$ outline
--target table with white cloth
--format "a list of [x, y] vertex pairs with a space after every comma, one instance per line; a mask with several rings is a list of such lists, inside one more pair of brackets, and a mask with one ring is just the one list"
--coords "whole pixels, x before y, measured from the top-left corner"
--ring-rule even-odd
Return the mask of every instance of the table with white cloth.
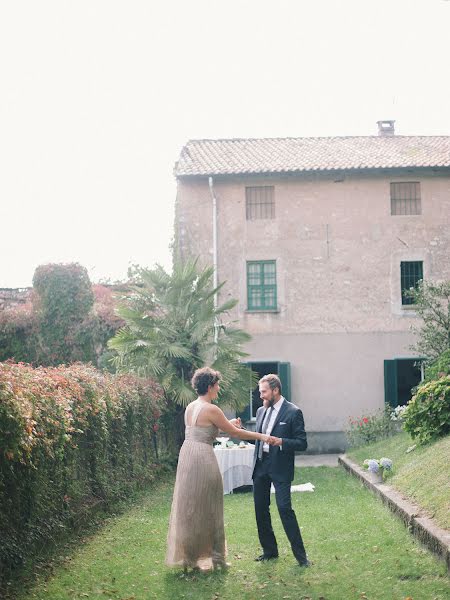
[[224, 448], [217, 445], [214, 449], [223, 481], [224, 494], [232, 493], [234, 489], [243, 486], [251, 486], [253, 483], [252, 478], [254, 450], [254, 445], [250, 444], [243, 447], [236, 446]]

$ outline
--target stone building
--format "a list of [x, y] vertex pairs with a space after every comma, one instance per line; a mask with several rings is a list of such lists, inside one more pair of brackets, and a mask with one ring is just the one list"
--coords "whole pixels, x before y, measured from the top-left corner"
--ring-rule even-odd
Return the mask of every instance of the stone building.
[[[411, 389], [421, 378], [420, 358], [411, 349], [414, 339], [411, 326], [419, 324], [414, 308], [404, 293], [420, 279], [450, 280], [450, 136], [395, 136], [393, 121], [380, 121], [378, 135], [365, 137], [203, 140], [190, 140], [184, 147], [175, 168], [177, 183], [175, 247], [181, 257], [199, 256], [203, 264], [215, 264], [219, 282], [226, 281], [219, 302], [231, 296], [240, 300], [232, 315], [253, 338], [247, 347], [250, 365], [261, 374], [279, 372], [287, 398], [303, 408], [311, 452], [344, 450], [345, 434], [348, 418], [376, 412], [386, 401], [394, 406], [408, 402]], [[260, 400], [256, 393], [249, 394], [249, 406], [244, 415], [250, 427]]]

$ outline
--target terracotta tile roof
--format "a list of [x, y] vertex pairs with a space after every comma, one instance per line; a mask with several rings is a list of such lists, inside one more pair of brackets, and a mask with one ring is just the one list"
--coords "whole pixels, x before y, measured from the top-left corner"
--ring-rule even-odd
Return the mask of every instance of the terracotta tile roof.
[[177, 177], [200, 175], [212, 175], [274, 173], [312, 171], [383, 169], [397, 168], [450, 167], [450, 136], [395, 136], [348, 137], [284, 138], [201, 140], [191, 140], [183, 148], [179, 160], [176, 164], [174, 172]]

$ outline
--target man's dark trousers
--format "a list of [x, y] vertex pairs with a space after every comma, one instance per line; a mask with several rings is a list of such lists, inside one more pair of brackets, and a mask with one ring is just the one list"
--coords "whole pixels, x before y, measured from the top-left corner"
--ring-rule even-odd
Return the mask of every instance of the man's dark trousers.
[[269, 474], [271, 457], [269, 453], [263, 453], [263, 459], [256, 462], [253, 481], [255, 510], [259, 539], [265, 556], [278, 556], [277, 544], [271, 521], [270, 508], [271, 484], [274, 483], [276, 501], [281, 520], [286, 534], [289, 540], [294, 555], [298, 562], [306, 561], [306, 553], [297, 520], [296, 516], [291, 503], [291, 482], [274, 482]]

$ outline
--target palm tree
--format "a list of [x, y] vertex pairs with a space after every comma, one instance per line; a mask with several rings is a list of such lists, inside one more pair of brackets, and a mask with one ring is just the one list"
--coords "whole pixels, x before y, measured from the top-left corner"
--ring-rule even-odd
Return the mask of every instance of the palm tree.
[[219, 397], [220, 403], [238, 411], [248, 403], [250, 390], [254, 387], [256, 375], [241, 362], [246, 355], [241, 346], [250, 339], [249, 335], [225, 320], [228, 312], [237, 304], [237, 300], [229, 300], [215, 308], [214, 295], [222, 288], [223, 284], [213, 289], [213, 269], [209, 267], [200, 270], [197, 259], [182, 263], [176, 263], [170, 275], [160, 265], [151, 270], [138, 269], [138, 282], [121, 301], [118, 313], [126, 325], [110, 340], [109, 345], [116, 353], [114, 362], [118, 372], [132, 372], [144, 377], [151, 377], [157, 380], [162, 387], [166, 400], [167, 409], [178, 416], [178, 443], [182, 438], [182, 418], [185, 406], [196, 397], [189, 383], [195, 370], [207, 364], [222, 373], [222, 390]]

